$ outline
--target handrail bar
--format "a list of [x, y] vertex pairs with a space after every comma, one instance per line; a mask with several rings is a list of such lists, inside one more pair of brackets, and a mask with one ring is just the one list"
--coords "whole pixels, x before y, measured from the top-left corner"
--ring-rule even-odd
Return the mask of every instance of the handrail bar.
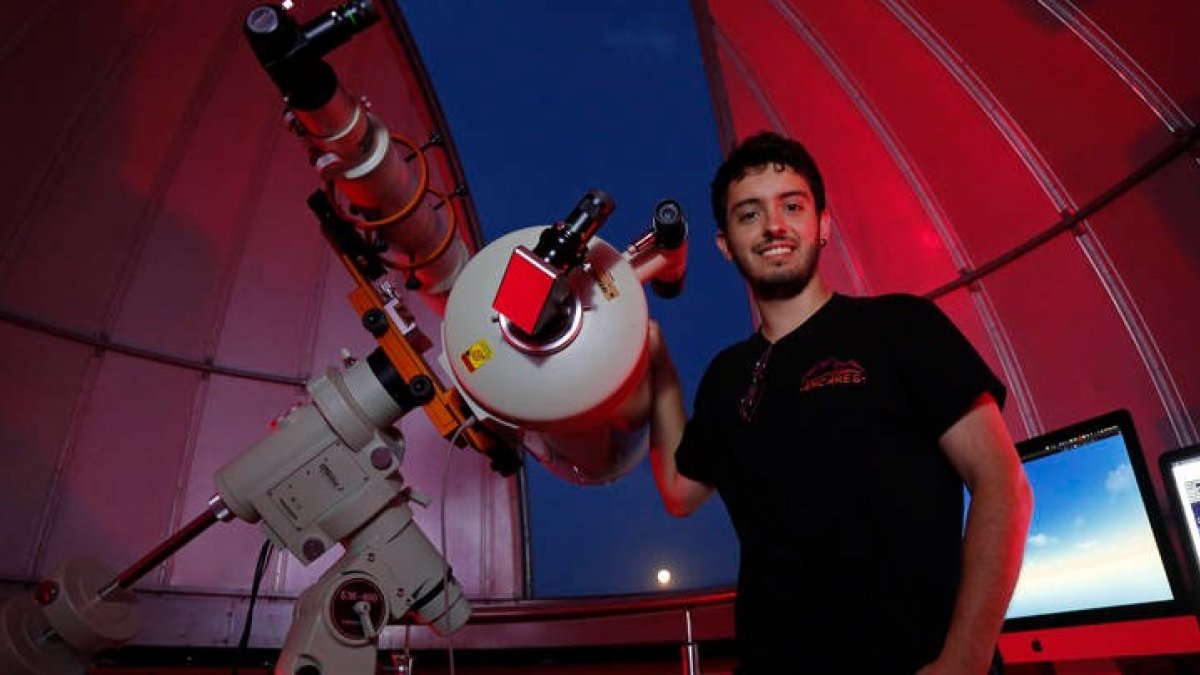
[[732, 587], [668, 594], [648, 594], [628, 596], [599, 596], [546, 600], [526, 600], [497, 604], [473, 603], [472, 615], [468, 623], [476, 625], [602, 618], [639, 614], [688, 610], [696, 608], [732, 604], [737, 594]]

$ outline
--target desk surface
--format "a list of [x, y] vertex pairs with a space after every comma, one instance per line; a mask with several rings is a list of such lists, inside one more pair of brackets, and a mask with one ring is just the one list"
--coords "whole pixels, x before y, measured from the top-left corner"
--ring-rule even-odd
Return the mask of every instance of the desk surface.
[[1003, 633], [998, 644], [1006, 662], [1017, 663], [1078, 660], [1194, 653], [1200, 652], [1200, 627], [1194, 615], [1128, 621]]

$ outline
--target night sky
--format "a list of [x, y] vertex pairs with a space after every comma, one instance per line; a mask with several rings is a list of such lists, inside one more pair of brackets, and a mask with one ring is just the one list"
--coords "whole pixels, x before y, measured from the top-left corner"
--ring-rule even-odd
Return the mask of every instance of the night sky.
[[[654, 204], [669, 197], [683, 204], [691, 227], [690, 269], [683, 295], [669, 302], [651, 296], [651, 314], [662, 326], [684, 384], [688, 405], [707, 361], [722, 347], [750, 333], [752, 326], [744, 285], [712, 244], [715, 227], [709, 210], [708, 183], [721, 155], [708, 87], [689, 3], [684, 0], [549, 3], [407, 2], [401, 4], [447, 118], [488, 242], [517, 228], [548, 224], [565, 216], [588, 188], [599, 187], [614, 197], [618, 208], [598, 236], [623, 249], [647, 228]], [[661, 566], [673, 570], [673, 589], [731, 585], [736, 575], [736, 541], [722, 504], [715, 498], [690, 519], [675, 519], [664, 512], [647, 462], [614, 485], [581, 488], [555, 477], [530, 459], [528, 467], [534, 596], [540, 597], [657, 591], [654, 574]]]

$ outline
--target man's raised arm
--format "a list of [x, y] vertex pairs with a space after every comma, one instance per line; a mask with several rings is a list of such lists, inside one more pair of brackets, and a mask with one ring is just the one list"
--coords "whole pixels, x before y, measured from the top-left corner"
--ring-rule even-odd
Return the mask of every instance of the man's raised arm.
[[650, 460], [658, 489], [668, 512], [679, 517], [690, 515], [709, 498], [714, 491], [713, 487], [680, 474], [675, 461], [675, 454], [681, 442], [687, 420], [680, 382], [657, 323], [652, 321], [649, 331], [650, 371], [653, 399], [652, 404], [650, 446]]

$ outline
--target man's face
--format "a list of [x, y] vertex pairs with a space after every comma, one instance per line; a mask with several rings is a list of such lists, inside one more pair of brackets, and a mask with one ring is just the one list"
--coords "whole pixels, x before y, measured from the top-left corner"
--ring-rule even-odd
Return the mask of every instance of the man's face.
[[755, 293], [762, 298], [783, 298], [798, 295], [806, 288], [816, 272], [821, 239], [828, 237], [828, 215], [818, 213], [808, 180], [790, 168], [768, 165], [751, 169], [745, 177], [732, 183], [728, 190], [727, 231], [717, 233], [717, 244], [726, 258], [734, 262]]

